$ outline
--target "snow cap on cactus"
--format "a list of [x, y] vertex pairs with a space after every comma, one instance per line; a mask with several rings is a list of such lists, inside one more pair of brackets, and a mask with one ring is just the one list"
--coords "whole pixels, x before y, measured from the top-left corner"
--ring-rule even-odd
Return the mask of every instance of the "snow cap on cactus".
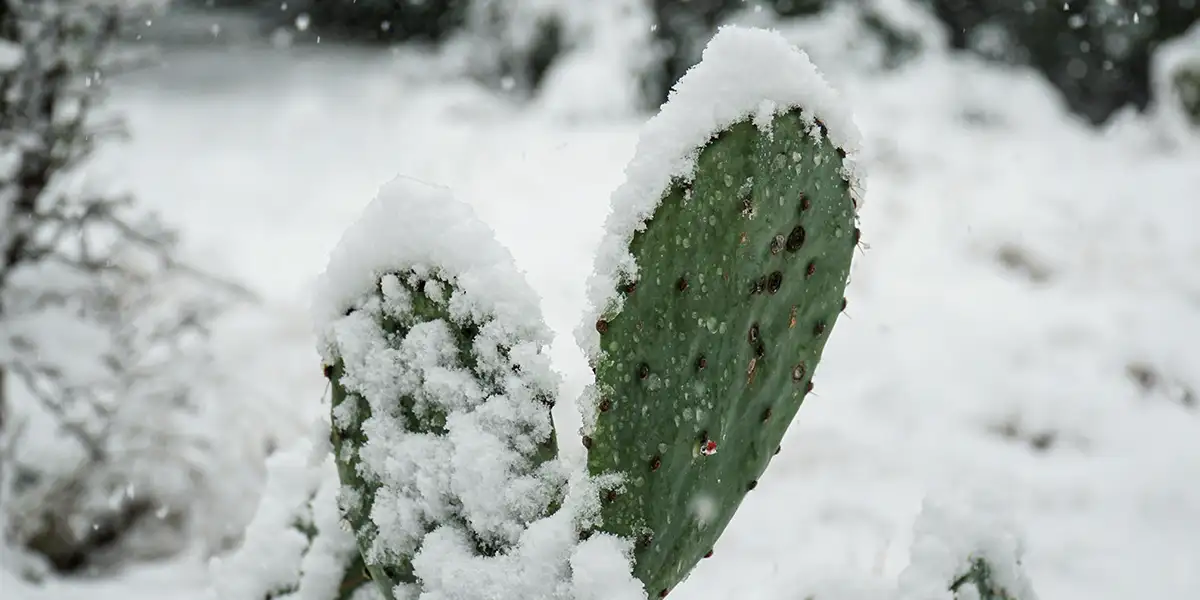
[[475, 316], [491, 314], [518, 330], [531, 341], [549, 343], [551, 335], [542, 318], [538, 298], [514, 266], [511, 252], [495, 241], [493, 231], [475, 216], [469, 205], [455, 199], [449, 189], [405, 177], [398, 177], [386, 185], [345, 233], [331, 254], [327, 267], [317, 281], [312, 311], [324, 359], [328, 360], [329, 327], [357, 302], [375, 291], [382, 275], [403, 268], [429, 273], [434, 267], [445, 273], [451, 273], [462, 292], [463, 309]]
[[861, 207], [865, 175], [855, 158], [860, 149], [861, 136], [839, 94], [829, 85], [804, 52], [788, 43], [777, 31], [726, 25], [717, 31], [704, 50], [701, 61], [677, 82], [659, 113], [644, 126], [633, 158], [625, 170], [626, 180], [612, 195], [612, 206], [598, 252], [595, 268], [587, 284], [587, 299], [590, 306], [576, 332], [577, 341], [588, 357], [594, 359], [600, 350], [595, 322], [608, 312], [620, 310], [620, 298], [614, 291], [624, 278], [637, 278], [637, 265], [627, 248], [634, 232], [642, 230], [674, 179], [691, 180], [698, 154], [714, 135], [740, 121], [751, 117], [761, 129], [767, 130], [775, 115], [799, 108], [807, 118], [824, 124], [829, 140], [846, 153], [844, 177], [849, 181], [857, 204]]

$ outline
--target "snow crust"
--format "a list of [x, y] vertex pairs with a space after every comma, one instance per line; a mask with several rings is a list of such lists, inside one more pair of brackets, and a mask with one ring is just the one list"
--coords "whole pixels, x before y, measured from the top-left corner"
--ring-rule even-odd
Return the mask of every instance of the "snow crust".
[[830, 141], [847, 152], [844, 175], [857, 195], [862, 189], [862, 173], [854, 159], [860, 148], [860, 134], [838, 93], [829, 86], [805, 53], [788, 43], [779, 33], [770, 30], [729, 26], [721, 28], [708, 43], [699, 62], [678, 81], [660, 112], [644, 125], [634, 156], [625, 171], [626, 180], [612, 195], [612, 205], [587, 291], [590, 308], [576, 331], [577, 340], [589, 358], [596, 358], [600, 350], [595, 323], [602, 315], [621, 310], [616, 288], [624, 280], [636, 280], [638, 266], [626, 247], [635, 232], [643, 229], [674, 178], [692, 179], [698, 153], [716, 133], [748, 117], [761, 128], [769, 127], [772, 116], [800, 107], [807, 119], [819, 119], [827, 128]]
[[[541, 320], [537, 298], [489, 228], [444, 189], [399, 178], [384, 188], [335, 248], [315, 307], [327, 360], [343, 360], [342, 386], [368, 404], [372, 415], [361, 423], [367, 440], [359, 452], [361, 476], [377, 486], [369, 512], [373, 527], [363, 554], [370, 563], [395, 563], [410, 556], [418, 584], [399, 584], [393, 592], [400, 600], [572, 600], [576, 598], [643, 599], [640, 582], [632, 577], [628, 543], [599, 537], [580, 543], [579, 529], [593, 525], [599, 510], [598, 480], [588, 477], [580, 465], [559, 460], [535, 461], [539, 448], [552, 440], [552, 421], [544, 401], [555, 396], [559, 382], [542, 350], [550, 335]], [[420, 318], [411, 311], [414, 288], [445, 309], [457, 325], [474, 325], [478, 331], [469, 350], [474, 366], [465, 365], [449, 322]], [[434, 427], [410, 428], [397, 403], [410, 398], [416, 419], [445, 414], [444, 435]], [[399, 320], [407, 330], [391, 335], [381, 327], [385, 318]], [[355, 415], [339, 410], [333, 426], [347, 428]], [[499, 550], [493, 555], [479, 554], [477, 543]], [[561, 500], [562, 508], [547, 516], [550, 504]], [[347, 503], [356, 499], [357, 490], [348, 490]]]

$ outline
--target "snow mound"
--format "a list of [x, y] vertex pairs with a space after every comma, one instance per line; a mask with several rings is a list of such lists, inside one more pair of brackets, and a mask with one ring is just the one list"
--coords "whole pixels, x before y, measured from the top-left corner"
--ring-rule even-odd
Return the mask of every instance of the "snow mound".
[[856, 195], [863, 189], [862, 174], [854, 158], [860, 150], [860, 134], [838, 93], [830, 87], [804, 52], [790, 45], [777, 31], [729, 26], [721, 28], [703, 51], [702, 60], [678, 81], [660, 112], [643, 127], [633, 159], [625, 170], [626, 181], [614, 192], [605, 234], [598, 251], [595, 270], [586, 285], [590, 308], [576, 331], [577, 340], [590, 359], [599, 353], [599, 337], [593, 325], [602, 315], [620, 309], [616, 288], [623, 278], [637, 278], [637, 264], [626, 248], [635, 232], [643, 229], [674, 178], [692, 179], [698, 154], [714, 135], [747, 117], [766, 130], [773, 116], [797, 108], [826, 125], [829, 139], [846, 152], [845, 175]]

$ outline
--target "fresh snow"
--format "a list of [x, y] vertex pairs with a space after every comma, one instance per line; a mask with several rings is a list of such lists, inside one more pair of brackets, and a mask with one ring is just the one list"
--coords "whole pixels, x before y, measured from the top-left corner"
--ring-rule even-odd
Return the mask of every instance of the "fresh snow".
[[844, 176], [850, 180], [853, 193], [859, 194], [863, 186], [862, 173], [855, 167], [861, 139], [847, 106], [803, 52], [772, 30], [723, 26], [704, 49], [702, 61], [679, 79], [659, 112], [642, 129], [635, 154], [626, 169], [626, 181], [612, 193], [612, 206], [595, 262], [595, 270], [587, 285], [590, 305], [575, 333], [586, 354], [595, 359], [600, 351], [596, 320], [620, 309], [618, 287], [623, 280], [637, 280], [637, 266], [627, 247], [635, 231], [643, 230], [674, 178], [691, 179], [699, 152], [720, 130], [749, 117], [761, 128], [768, 130], [773, 116], [799, 107], [808, 120], [817, 119], [827, 126], [829, 140], [847, 153]]
[[952, 595], [946, 584], [968, 572], [974, 559], [984, 559], [989, 566], [993, 584], [1009, 592], [1015, 600], [1038, 600], [1037, 592], [1026, 575], [1022, 563], [1024, 548], [1015, 528], [1007, 519], [1003, 506], [992, 506], [983, 498], [955, 498], [951, 500], [938, 498], [926, 500], [913, 528], [914, 539], [910, 553], [910, 562], [899, 578], [899, 600], [973, 600], [974, 587], [969, 586]]
[[[861, 157], [871, 172], [870, 201], [861, 213], [866, 253], [854, 262], [847, 314], [829, 343], [820, 378], [766, 476], [737, 513], [714, 551], [670, 597], [774, 600], [890, 598], [909, 559], [922, 502], [961, 489], [995, 497], [1024, 544], [1024, 566], [1039, 598], [1061, 600], [1200, 597], [1200, 480], [1199, 348], [1192, 333], [1200, 330], [1200, 242], [1197, 238], [1200, 143], [1191, 137], [1166, 145], [1154, 117], [1133, 115], [1108, 130], [1090, 130], [1066, 113], [1057, 94], [1033, 74], [943, 53], [895, 74], [861, 74], [832, 61], [838, 54], [805, 48], [839, 91], [865, 135]], [[132, 143], [109, 151], [102, 173], [131, 184], [143, 199], [183, 226], [188, 255], [202, 265], [246, 280], [264, 297], [264, 306], [226, 318], [216, 332], [220, 364], [211, 372], [242, 393], [226, 393], [218, 427], [233, 444], [271, 438], [290, 448], [327, 405], [309, 313], [312, 283], [338, 240], [385, 183], [398, 175], [452, 186], [504, 243], [536, 292], [553, 339], [548, 356], [563, 375], [560, 398], [575, 398], [592, 376], [571, 334], [588, 302], [587, 281], [611, 202], [646, 118], [594, 119], [512, 107], [461, 81], [413, 83], [388, 55], [325, 48], [323, 53], [246, 51], [234, 62], [224, 49], [167, 54], [165, 68], [130, 74], [114, 89], [113, 104], [131, 118]], [[4, 600], [209, 600], [208, 550], [111, 576], [25, 585], [0, 570]], [[234, 493], [212, 520], [225, 535], [243, 528], [258, 506], [257, 495]], [[580, 417], [563, 401], [554, 412], [567, 449]], [[590, 563], [593, 582], [606, 582], [605, 567], [582, 546], [572, 560]]]
[[[256, 511], [238, 548], [224, 556], [214, 557], [210, 564], [212, 580], [212, 600], [263, 600], [273, 592], [278, 600], [331, 600], [335, 597], [346, 568], [358, 551], [353, 535], [344, 527], [336, 504], [339, 482], [333, 459], [329, 452], [328, 420], [319, 419], [320, 428], [311, 436], [267, 459], [267, 481]], [[306, 524], [315, 528], [319, 534], [310, 540], [297, 524]]]

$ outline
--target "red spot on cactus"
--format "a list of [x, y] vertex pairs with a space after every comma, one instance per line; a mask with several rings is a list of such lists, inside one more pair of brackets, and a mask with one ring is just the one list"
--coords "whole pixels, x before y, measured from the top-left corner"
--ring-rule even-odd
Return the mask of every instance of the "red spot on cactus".
[[701, 445], [700, 451], [702, 455], [707, 456], [714, 455], [717, 451], [717, 443], [713, 440], [705, 440]]
[[710, 549], [709, 551], [704, 554], [703, 558], [709, 558], [713, 556], [713, 550]]

